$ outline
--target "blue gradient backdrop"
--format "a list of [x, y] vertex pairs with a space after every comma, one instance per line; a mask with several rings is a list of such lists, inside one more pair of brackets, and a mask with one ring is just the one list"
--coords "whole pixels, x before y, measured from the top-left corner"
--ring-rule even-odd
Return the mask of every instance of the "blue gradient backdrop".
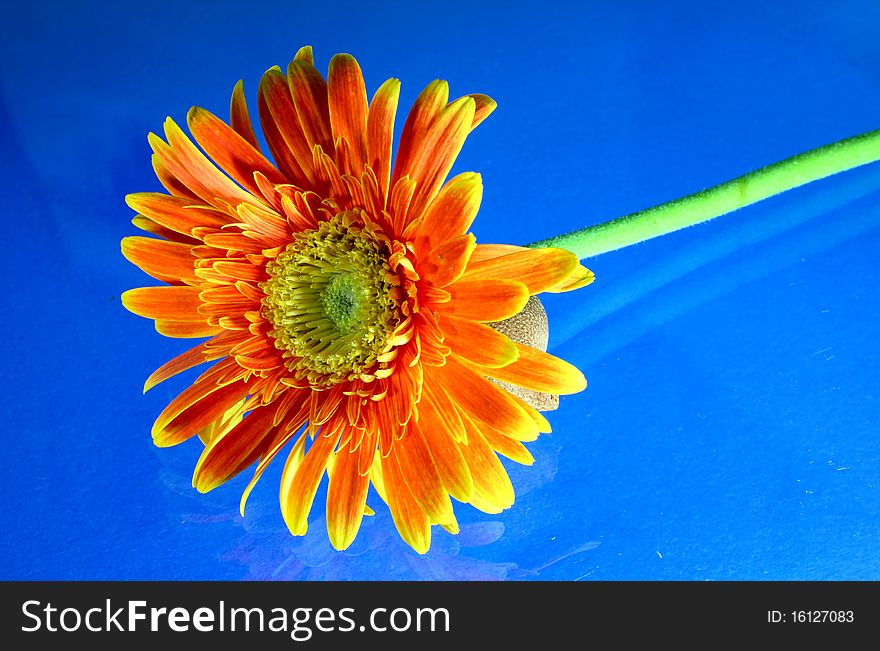
[[119, 293], [149, 281], [119, 254], [119, 239], [134, 232], [124, 194], [160, 188], [151, 171], [146, 135], [169, 115], [180, 122], [194, 103], [226, 116], [230, 88], [241, 77], [251, 102], [261, 73], [311, 43], [321, 70], [334, 52], [349, 51], [360, 60], [370, 93], [389, 76], [403, 80], [402, 108], [435, 76], [449, 80], [453, 95], [485, 91], [500, 107], [469, 139], [454, 171], [481, 171], [487, 191], [474, 231], [481, 242], [525, 243], [685, 195], [794, 153], [880, 126], [880, 5], [876, 2], [443, 2], [253, 2], [7, 2], [0, 37], [0, 181], [3, 205], [2, 303], [3, 381], [7, 398], [0, 451], [0, 579], [526, 579], [577, 580], [880, 579], [880, 402], [877, 398], [880, 231], [880, 167], [875, 165], [807, 187], [700, 227], [588, 261], [598, 280], [575, 294], [548, 297], [552, 351], [582, 367], [591, 386], [549, 415], [555, 432], [533, 444], [534, 467], [508, 465], [519, 496], [513, 508], [493, 517], [459, 504], [461, 536], [437, 530], [432, 552], [420, 558], [399, 541], [383, 504], [347, 553], [334, 552], [327, 542], [319, 493], [308, 537], [289, 538], [277, 508], [278, 467], [269, 471], [251, 498], [246, 519], [236, 513], [244, 476], [205, 496], [189, 486], [199, 442], [159, 450], [150, 443], [151, 421], [193, 375], [167, 382], [143, 397], [144, 377], [188, 343], [164, 338], [120, 306]]

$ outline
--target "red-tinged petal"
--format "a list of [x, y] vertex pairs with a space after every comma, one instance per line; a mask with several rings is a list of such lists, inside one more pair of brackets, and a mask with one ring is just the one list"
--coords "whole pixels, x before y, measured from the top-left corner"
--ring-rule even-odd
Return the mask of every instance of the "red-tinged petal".
[[393, 232], [398, 233], [404, 230], [406, 216], [416, 188], [416, 182], [408, 177], [404, 177], [395, 182], [390, 192], [387, 203], [388, 211], [391, 215]]
[[[216, 346], [218, 337], [210, 342], [205, 342], [196, 346], [168, 361], [151, 374], [146, 381], [144, 387], [144, 394], [153, 387], [167, 379], [182, 372], [206, 362], [215, 360], [226, 355], [221, 346]], [[213, 342], [214, 347], [210, 347]]]
[[432, 369], [433, 373], [440, 377], [442, 387], [456, 405], [467, 415], [479, 423], [485, 422], [494, 428], [504, 432], [512, 438], [522, 441], [534, 440], [538, 436], [539, 428], [525, 405], [519, 400], [458, 360], [452, 354], [444, 366]]
[[[277, 409], [274, 422], [277, 434], [258, 464], [252, 478], [243, 492], [240, 503], [240, 511], [243, 516], [248, 496], [265, 470], [275, 457], [297, 434], [307, 419], [307, 401], [310, 391], [290, 390], [282, 399]], [[300, 435], [288, 457], [288, 463], [291, 472], [295, 472], [304, 455], [304, 446], [307, 436]]]
[[153, 437], [156, 445], [163, 446], [173, 445], [185, 440], [216, 420], [225, 412], [249, 393], [250, 385], [240, 380], [224, 383], [235, 362], [231, 360], [225, 360], [218, 363], [206, 372], [193, 384], [188, 387], [167, 406], [155, 421], [153, 428]]
[[391, 451], [391, 456], [396, 456], [402, 476], [412, 496], [432, 523], [444, 523], [454, 521], [453, 507], [431, 453], [420, 434], [411, 429], [402, 439], [396, 442]]
[[546, 418], [532, 406], [522, 401], [518, 401], [523, 409], [532, 420], [540, 433], [549, 433], [553, 430]]
[[313, 63], [295, 59], [288, 65], [287, 78], [290, 91], [302, 131], [309, 145], [320, 145], [324, 151], [332, 151], [332, 139], [330, 121], [327, 83]]
[[258, 201], [254, 196], [242, 189], [223, 173], [203, 154], [194, 145], [173, 120], [167, 118], [164, 125], [168, 144], [163, 143], [156, 135], [150, 141], [156, 154], [160, 156], [170, 172], [205, 202], [222, 209], [227, 205], [236, 205], [241, 202], [251, 202]]
[[210, 325], [206, 322], [186, 321], [172, 321], [156, 319], [155, 324], [156, 331], [165, 336], [175, 338], [198, 338], [214, 336], [223, 332], [222, 327], [215, 325]]
[[477, 367], [478, 371], [490, 377], [539, 392], [561, 395], [577, 393], [585, 389], [588, 384], [581, 371], [567, 362], [540, 350], [520, 344], [516, 344], [520, 356], [515, 362], [500, 368]]
[[385, 498], [389, 506], [396, 527], [404, 541], [420, 554], [425, 554], [430, 546], [430, 520], [413, 497], [403, 478], [396, 456], [391, 455], [381, 460], [382, 478], [385, 491]]
[[493, 112], [497, 106], [497, 103], [489, 96], [482, 94], [472, 94], [468, 95], [475, 101], [475, 109], [474, 118], [470, 129], [473, 130]]
[[243, 415], [243, 408], [247, 399], [242, 399], [225, 412], [222, 416], [196, 434], [204, 446], [208, 445], [216, 438], [224, 432], [230, 429], [242, 421]]
[[367, 131], [367, 162], [374, 171], [379, 188], [379, 193], [382, 198], [383, 207], [390, 187], [391, 162], [395, 116], [399, 98], [400, 82], [396, 79], [389, 79], [381, 85], [374, 95], [369, 107]]
[[131, 236], [123, 239], [121, 243], [121, 249], [124, 256], [131, 262], [156, 279], [173, 284], [194, 284], [199, 281], [194, 272], [194, 258], [190, 245], [139, 236]]
[[228, 230], [221, 233], [204, 235], [203, 239], [206, 244], [217, 249], [255, 254], [263, 252], [263, 247], [261, 242], [242, 233]]
[[257, 207], [250, 204], [240, 204], [236, 210], [242, 223], [242, 228], [247, 231], [253, 231], [263, 237], [273, 246], [285, 246], [290, 240], [291, 235], [289, 225], [286, 219], [271, 209]]
[[478, 244], [474, 252], [471, 257], [471, 263], [482, 261], [521, 251], [526, 250], [526, 247], [504, 244]]
[[544, 248], [540, 249], [528, 249], [483, 261], [470, 263], [462, 279], [468, 281], [480, 281], [494, 279], [503, 279], [521, 282], [529, 288], [530, 294], [534, 295], [556, 286], [570, 278], [580, 265], [577, 255], [565, 250], [556, 248]]
[[315, 177], [312, 162], [311, 146], [307, 143], [300, 126], [285, 75], [275, 66], [268, 70], [263, 76], [259, 85], [258, 106], [262, 129], [273, 158], [291, 182], [302, 187], [309, 187], [314, 183]]
[[379, 449], [377, 449], [374, 454], [373, 462], [370, 468], [369, 473], [370, 479], [381, 499], [387, 503], [387, 500], [382, 473], [382, 459], [387, 457], [387, 455], [382, 455]]
[[532, 465], [535, 459], [523, 444], [481, 423], [480, 426], [481, 432], [489, 445], [498, 453], [518, 463], [525, 465]]
[[419, 269], [421, 275], [426, 278], [437, 287], [445, 287], [457, 281], [463, 274], [476, 244], [476, 238], [471, 234], [464, 234], [448, 240], [431, 251]]
[[498, 321], [509, 318], [520, 312], [528, 301], [529, 291], [525, 285], [519, 282], [508, 280], [468, 280], [462, 279], [444, 289], [453, 296], [450, 301], [439, 306], [444, 314], [475, 321], [488, 322]]
[[294, 57], [294, 61], [298, 61], [314, 66], [314, 61], [313, 50], [312, 46], [302, 46], [297, 52]]
[[128, 290], [122, 294], [121, 300], [124, 307], [135, 314], [152, 319], [174, 321], [204, 321], [204, 317], [197, 311], [202, 301], [199, 298], [200, 289], [196, 287], [177, 286], [167, 287], [147, 287]]
[[[240, 499], [240, 514], [244, 516], [248, 497], [260, 479], [265, 469], [274, 458], [281, 448], [285, 446], [296, 433], [295, 430], [282, 434], [280, 428], [269, 450], [260, 461], [251, 480], [245, 488]], [[304, 445], [307, 438], [306, 434], [301, 434], [297, 440], [288, 456], [287, 464], [293, 474], [304, 457]]]
[[200, 244], [200, 241], [193, 237], [187, 236], [164, 227], [158, 224], [152, 220], [142, 215], [136, 215], [132, 220], [132, 224], [136, 227], [141, 230], [169, 241], [177, 242], [186, 244], [193, 246]]
[[474, 496], [476, 500], [472, 499], [471, 503], [487, 513], [499, 513], [513, 504], [515, 497], [514, 490], [506, 471], [493, 450], [483, 436], [479, 428], [470, 419], [466, 418], [465, 423], [468, 430], [468, 443], [460, 448], [474, 479]]
[[405, 176], [410, 175], [411, 161], [417, 150], [421, 145], [428, 131], [448, 102], [448, 83], [441, 80], [434, 80], [419, 95], [413, 105], [404, 124], [393, 170], [392, 179], [392, 184]]
[[191, 237], [194, 228], [210, 228], [219, 229], [232, 221], [231, 217], [215, 210], [205, 207], [194, 205], [194, 200], [157, 193], [144, 192], [130, 194], [125, 197], [126, 203], [134, 210], [162, 226], [174, 231]]
[[213, 438], [203, 451], [195, 468], [193, 478], [193, 486], [200, 492], [207, 492], [224, 483], [252, 464], [262, 455], [272, 438], [273, 422], [276, 406], [271, 405], [256, 408], [230, 429]]
[[315, 437], [313, 443], [300, 464], [294, 465], [289, 458], [282, 476], [280, 492], [280, 502], [282, 514], [285, 522], [293, 535], [305, 535], [308, 527], [308, 517], [317, 489], [340, 435], [339, 430], [326, 435], [322, 433]]
[[[467, 171], [452, 178], [440, 191], [427, 208], [418, 229], [413, 239], [416, 250], [431, 250], [452, 238], [466, 233], [470, 228], [478, 212], [482, 197], [483, 188], [480, 174]], [[475, 252], [480, 250], [483, 245], [478, 245]]]
[[452, 497], [466, 503], [473, 495], [473, 481], [470, 471], [458, 445], [465, 440], [466, 434], [463, 423], [455, 407], [450, 401], [443, 389], [438, 387], [425, 390], [419, 406], [419, 422], [410, 422], [408, 435], [421, 436], [429, 450], [445, 487]]
[[333, 139], [344, 138], [349, 144], [353, 167], [345, 172], [359, 175], [367, 159], [367, 136], [369, 108], [363, 76], [357, 61], [349, 54], [337, 54], [330, 61], [328, 76], [329, 114]]
[[515, 361], [519, 354], [517, 347], [508, 337], [489, 326], [474, 321], [456, 318], [448, 315], [441, 315], [439, 321], [445, 338], [444, 342], [456, 353], [470, 361], [482, 366], [493, 367], [505, 366]]
[[585, 267], [579, 265], [577, 269], [564, 281], [558, 285], [549, 288], [545, 291], [552, 293], [557, 293], [571, 291], [575, 290], [590, 284], [595, 280], [595, 276], [593, 272]]
[[407, 217], [407, 222], [420, 216], [428, 204], [433, 200], [449, 172], [464, 143], [473, 120], [475, 105], [473, 98], [464, 97], [446, 107], [431, 126], [423, 140], [415, 146], [410, 163], [407, 169], [407, 175], [417, 181], [417, 187]]
[[364, 515], [367, 492], [369, 485], [369, 475], [361, 475], [358, 470], [359, 450], [351, 451], [350, 446], [344, 446], [337, 451], [330, 476], [326, 505], [326, 519], [330, 542], [336, 550], [345, 550], [354, 540]]
[[236, 279], [256, 283], [263, 281], [267, 278], [265, 269], [252, 264], [246, 261], [228, 260], [219, 260], [213, 263], [212, 267], [215, 272], [225, 277], [231, 281]]
[[194, 106], [187, 115], [188, 126], [196, 141], [209, 156], [227, 173], [236, 181], [255, 195], [261, 197], [262, 193], [254, 178], [256, 171], [262, 174], [272, 183], [285, 183], [286, 179], [257, 149], [233, 129], [207, 110]]
[[242, 400], [248, 394], [248, 389], [245, 383], [240, 382], [217, 388], [211, 393], [209, 398], [203, 399], [191, 405], [167, 425], [159, 429], [154, 429], [153, 439], [156, 446], [165, 447], [176, 445], [190, 438], [201, 430], [223, 417], [227, 411]]
[[164, 161], [166, 160], [170, 150], [155, 134], [149, 133], [148, 140], [152, 147], [155, 138], [167, 151], [162, 154], [154, 153], [151, 157], [151, 161], [153, 168], [158, 180], [171, 194], [178, 198], [186, 199], [192, 202], [202, 203], [199, 197], [180, 180], [172, 172]]
[[243, 89], [243, 81], [239, 80], [234, 87], [231, 97], [230, 104], [230, 126], [237, 133], [257, 151], [261, 151], [250, 117]]

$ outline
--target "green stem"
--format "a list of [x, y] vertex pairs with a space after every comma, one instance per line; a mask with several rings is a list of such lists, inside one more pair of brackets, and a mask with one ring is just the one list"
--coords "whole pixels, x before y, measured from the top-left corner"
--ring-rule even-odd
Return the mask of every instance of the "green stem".
[[717, 217], [810, 182], [844, 171], [880, 160], [880, 129], [811, 150], [751, 172], [724, 183], [682, 198], [602, 223], [530, 244], [529, 248], [556, 247], [570, 250], [582, 259], [595, 256], [676, 231]]

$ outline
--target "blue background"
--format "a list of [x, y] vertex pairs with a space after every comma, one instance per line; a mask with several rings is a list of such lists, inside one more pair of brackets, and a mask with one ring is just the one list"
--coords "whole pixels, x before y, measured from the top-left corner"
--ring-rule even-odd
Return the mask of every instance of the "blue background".
[[165, 338], [120, 306], [119, 293], [149, 280], [120, 256], [119, 240], [134, 233], [124, 194], [158, 189], [145, 136], [196, 103], [226, 117], [232, 84], [242, 77], [253, 110], [258, 77], [271, 65], [285, 65], [301, 45], [312, 44], [321, 70], [335, 51], [357, 56], [371, 93], [391, 75], [403, 81], [398, 127], [418, 91], [435, 76], [449, 80], [453, 96], [482, 91], [498, 100], [499, 110], [470, 137], [454, 171], [481, 171], [487, 189], [475, 230], [479, 241], [526, 243], [682, 196], [815, 146], [880, 127], [880, 5], [876, 2], [443, 2], [226, 2], [222, 3], [48, 2], [7, 4], [0, 39], [0, 179], [3, 207], [3, 383], [7, 397], [0, 462], [0, 579], [528, 579], [577, 580], [880, 579], [880, 476], [877, 319], [880, 312], [880, 167], [869, 166], [786, 194], [699, 227], [587, 261], [598, 280], [575, 294], [548, 296], [552, 351], [583, 368], [591, 386], [549, 415], [555, 432], [532, 445], [534, 467], [508, 465], [518, 494], [516, 505], [495, 517], [458, 504], [462, 533], [455, 538], [436, 528], [432, 552], [420, 558], [399, 541], [383, 504], [346, 553], [333, 552], [326, 539], [320, 493], [306, 538], [290, 538], [276, 506], [280, 462], [263, 477], [242, 520], [236, 512], [246, 475], [205, 496], [189, 486], [200, 443], [156, 450], [149, 439], [152, 420], [193, 375], [166, 382], [143, 397], [142, 382], [153, 369], [190, 344]]

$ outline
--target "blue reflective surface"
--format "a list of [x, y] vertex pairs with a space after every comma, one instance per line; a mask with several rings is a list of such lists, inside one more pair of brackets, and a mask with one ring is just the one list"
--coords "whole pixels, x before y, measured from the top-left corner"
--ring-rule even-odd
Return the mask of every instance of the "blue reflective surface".
[[382, 503], [346, 553], [334, 552], [326, 541], [320, 492], [307, 537], [290, 538], [276, 506], [280, 466], [271, 468], [255, 491], [244, 520], [236, 513], [245, 475], [205, 496], [189, 486], [200, 443], [156, 450], [149, 439], [152, 420], [192, 374], [140, 395], [146, 375], [189, 344], [164, 338], [120, 306], [119, 294], [148, 280], [119, 254], [119, 239], [134, 232], [124, 194], [157, 189], [145, 136], [196, 103], [225, 116], [232, 84], [242, 77], [252, 106], [259, 77], [268, 66], [285, 65], [299, 46], [312, 43], [322, 70], [333, 53], [346, 50], [359, 58], [370, 94], [390, 75], [403, 81], [398, 127], [416, 94], [434, 77], [449, 79], [452, 95], [485, 91], [500, 107], [469, 139], [454, 171], [481, 171], [486, 193], [474, 231], [481, 242], [525, 243], [682, 196], [807, 149], [880, 126], [880, 7], [874, 2], [800, 2], [771, 3], [549, 3], [536, 16], [533, 3], [446, 3], [430, 9], [414, 3], [178, 3], [47, 3], [8, 10], [0, 43], [0, 139], [4, 211], [2, 376], [7, 398], [0, 463], [0, 579], [518, 579], [581, 580], [880, 579], [880, 410], [877, 387], [880, 231], [880, 167], [870, 166], [778, 197], [703, 226], [588, 261], [598, 280], [575, 294], [547, 296], [552, 351], [583, 368], [591, 386], [549, 415], [555, 433], [532, 444], [533, 467], [508, 466], [519, 497], [511, 509], [493, 517], [459, 504], [460, 536], [435, 530], [432, 551], [420, 558], [401, 542]]

